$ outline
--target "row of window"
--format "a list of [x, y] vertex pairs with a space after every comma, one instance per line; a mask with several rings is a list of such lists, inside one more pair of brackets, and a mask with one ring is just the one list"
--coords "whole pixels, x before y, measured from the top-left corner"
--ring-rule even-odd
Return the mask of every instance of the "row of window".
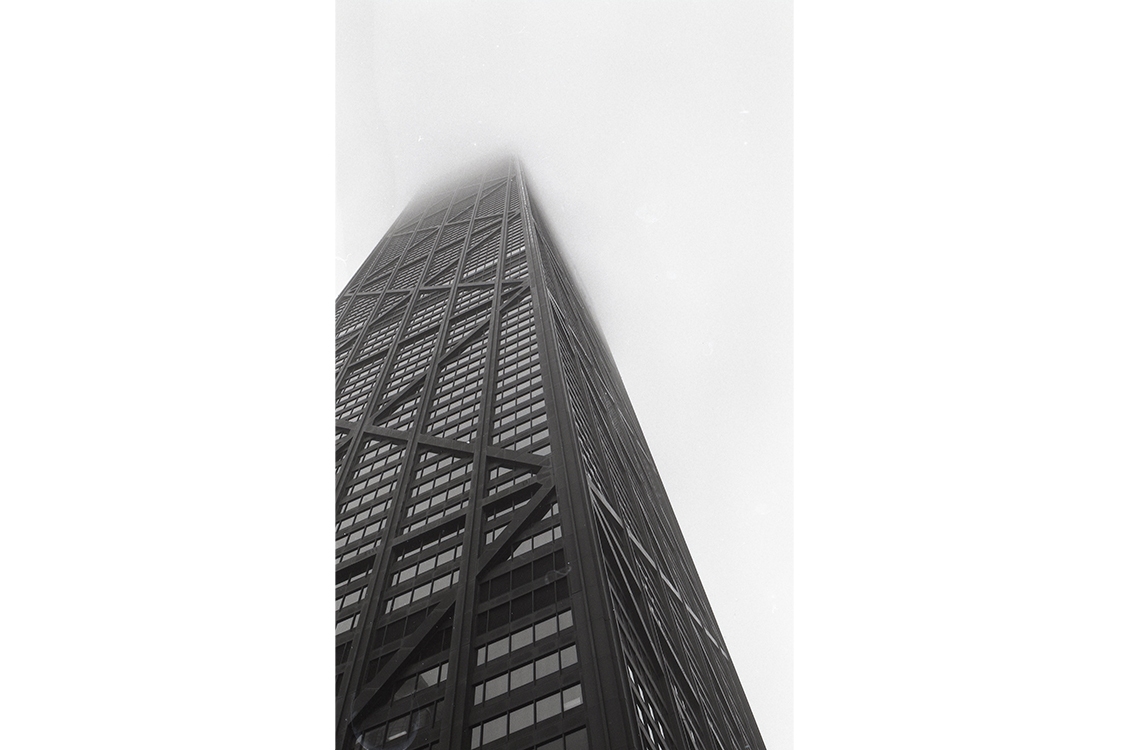
[[417, 692], [437, 685], [447, 680], [448, 672], [448, 661], [420, 671], [402, 680], [393, 695], [393, 701], [407, 699]]
[[[544, 400], [526, 398], [522, 407], [513, 409], [501, 417], [494, 419], [491, 426], [496, 430], [515, 421], [534, 415], [536, 413], [544, 410]], [[539, 391], [542, 389], [534, 389]]]
[[516, 546], [510, 557], [512, 559], [529, 552], [540, 547], [550, 544], [554, 541], [561, 538], [562, 532], [560, 524], [557, 524], [552, 527], [538, 533], [533, 536], [522, 541]]
[[506, 490], [536, 475], [534, 470], [526, 468], [510, 469], [506, 467], [498, 467], [492, 469], [488, 477], [486, 493], [488, 497]]
[[465, 476], [471, 472], [473, 465], [469, 458], [458, 456], [453, 456], [444, 459], [440, 462], [423, 467], [415, 472], [416, 482], [411, 489], [410, 496], [415, 497], [425, 494], [437, 488], [442, 487]]
[[386, 464], [379, 465], [374, 463], [359, 467], [353, 474], [353, 479], [361, 479], [361, 481], [356, 481], [349, 486], [350, 493], [376, 486], [382, 486], [389, 483], [398, 475], [400, 468], [399, 464], [390, 465]]
[[438, 331], [432, 331], [416, 341], [402, 344], [397, 356], [397, 360], [384, 387], [384, 392], [386, 396], [397, 392], [401, 387], [414, 378], [426, 368], [428, 359], [431, 355]]
[[[505, 409], [518, 403], [518, 399], [511, 399], [516, 395], [525, 395], [526, 391], [532, 389], [536, 386], [540, 393], [540, 377], [534, 382], [524, 382], [505, 388], [498, 388], [496, 383], [496, 388], [494, 396], [495, 403], [495, 414], [501, 413]], [[511, 403], [500, 403], [507, 401]]]
[[586, 729], [584, 727], [559, 737], [537, 744], [536, 747], [531, 747], [526, 750], [588, 750], [589, 746]]
[[445, 589], [458, 582], [459, 578], [459, 570], [455, 569], [449, 573], [439, 576], [434, 579], [398, 595], [386, 602], [385, 609], [386, 614], [424, 599], [435, 593]]
[[374, 540], [355, 548], [347, 551], [339, 555], [336, 559], [337, 565], [346, 561], [375, 550], [380, 545], [380, 540]]
[[424, 265], [424, 259], [411, 262], [407, 265], [401, 267], [389, 288], [396, 289], [409, 289], [413, 288], [423, 271]]
[[583, 698], [580, 684], [578, 683], [538, 700], [512, 710], [502, 715], [472, 727], [471, 734], [471, 746], [472, 750], [560, 714], [583, 704]]
[[577, 663], [577, 651], [575, 643], [562, 649], [521, 665], [501, 674], [474, 685], [474, 705], [485, 702], [548, 676]]
[[428, 550], [461, 535], [463, 531], [463, 522], [461, 520], [448, 526], [439, 528], [425, 534], [421, 535], [405, 545], [397, 548], [394, 561], [399, 562], [411, 556]]
[[416, 308], [402, 336], [404, 340], [409, 339], [436, 324], [442, 319], [446, 309], [449, 297], [448, 292], [434, 292], [430, 293], [421, 293], [416, 302]]
[[[528, 266], [525, 252], [526, 248], [524, 244], [518, 244], [522, 241], [521, 234], [521, 222], [512, 219], [508, 233], [513, 238], [507, 240], [510, 248], [506, 254], [504, 279], [510, 280], [523, 278], [527, 276]], [[513, 229], [517, 227], [517, 233]]]
[[487, 610], [476, 615], [476, 632], [492, 631], [540, 611], [569, 600], [570, 594], [567, 578], [561, 577], [540, 587], [526, 593], [513, 596], [509, 599], [503, 601]]
[[[489, 303], [493, 300], [494, 290], [488, 287], [474, 287], [470, 288], [460, 288], [455, 306], [453, 310], [453, 320], [467, 311]], [[471, 316], [465, 320], [482, 322], [482, 316]], [[451, 341], [457, 340], [452, 337]]]
[[401, 310], [393, 314], [388, 315], [370, 325], [368, 333], [361, 347], [358, 351], [355, 359], [359, 361], [371, 354], [385, 349], [390, 345], [398, 330], [405, 310]]
[[356, 459], [359, 464], [372, 463], [377, 469], [399, 459], [403, 454], [405, 444], [401, 442], [389, 441], [383, 439], [367, 438], [362, 446]]
[[340, 549], [345, 546], [377, 534], [384, 529], [387, 523], [387, 518], [383, 517], [375, 520], [371, 520], [364, 526], [358, 527], [347, 535], [343, 535], [336, 540], [336, 549]]
[[480, 199], [479, 205], [476, 215], [481, 216], [498, 213], [502, 212], [506, 195], [506, 183], [502, 183], [500, 186], [489, 193], [484, 192], [483, 196]]
[[396, 430], [403, 429], [414, 421], [416, 413], [421, 401], [421, 396], [418, 391], [415, 395], [404, 400], [397, 405], [394, 410], [381, 420], [379, 424], [389, 429]]
[[431, 287], [446, 285], [450, 283], [462, 249], [462, 241], [440, 249], [435, 255], [428, 271], [424, 286]]
[[399, 533], [402, 534], [411, 532], [429, 525], [441, 519], [460, 512], [466, 508], [468, 504], [468, 498], [465, 497], [462, 501], [452, 505], [446, 508], [442, 508], [409, 524], [404, 525]]
[[337, 611], [357, 603], [367, 594], [368, 586], [365, 586], [337, 597], [335, 604], [335, 611]]
[[[528, 381], [540, 383], [540, 371], [536, 357], [530, 363], [524, 366], [516, 366], [504, 372], [500, 372], [496, 384], [496, 388], [504, 391], [509, 386]], [[496, 402], [498, 399], [498, 392], [496, 392]], [[503, 408], [496, 405], [496, 408]]]
[[461, 279], [465, 280], [497, 263], [499, 250], [501, 243], [501, 231], [496, 227], [489, 232], [488, 239], [470, 252], [465, 262]]
[[432, 727], [442, 712], [443, 698], [434, 703], [414, 710], [365, 732], [362, 737], [358, 737], [356, 747], [367, 750], [389, 746], [397, 746], [398, 741], [406, 745], [410, 741], [410, 736]]
[[361, 297], [354, 300], [352, 307], [345, 317], [338, 326], [337, 333], [338, 341], [362, 326], [375, 305], [376, 301], [373, 297]]
[[470, 479], [468, 478], [460, 483], [450, 486], [446, 489], [436, 493], [417, 502], [408, 507], [404, 515], [405, 518], [410, 518], [431, 508], [438, 507], [457, 497], [470, 489]]
[[[489, 545], [505, 531], [507, 524], [504, 523], [495, 528], [490, 529], [485, 536], [485, 544]], [[548, 518], [558, 515], [559, 511], [559, 506], [555, 501], [543, 518]], [[514, 505], [512, 509], [520, 508], [525, 505], [529, 498]], [[489, 523], [499, 516], [493, 515], [485, 520]]]
[[425, 558], [414, 564], [394, 573], [390, 585], [395, 586], [406, 582], [419, 575], [453, 561], [461, 556], [462, 545], [458, 545], [437, 554]]
[[480, 601], [487, 601], [506, 594], [513, 590], [544, 578], [552, 571], [560, 571], [566, 568], [564, 550], [559, 549], [552, 553], [513, 568], [479, 584], [479, 595]]
[[533, 493], [530, 491], [523, 491], [503, 499], [489, 507], [484, 516], [484, 523], [490, 524], [496, 520], [504, 517], [516, 510], [524, 506], [531, 498]]
[[530, 417], [517, 424], [497, 432], [493, 438], [492, 443], [497, 445], [506, 446], [511, 442], [520, 442], [511, 440], [516, 436], [522, 434], [541, 425], [546, 423], [547, 417], [543, 408], [536, 416]]
[[[550, 445], [548, 441], [549, 435], [548, 429], [543, 429], [539, 431], [518, 439], [512, 443], [504, 446], [511, 450], [520, 451], [532, 448], [532, 452], [541, 455], [548, 455], [550, 451]], [[532, 447], [536, 445], [537, 449]]]
[[476, 650], [476, 665], [482, 665], [507, 655], [533, 643], [556, 634], [573, 626], [573, 617], [571, 609], [567, 609], [561, 612], [539, 621], [532, 625], [494, 640]]
[[475, 426], [478, 421], [478, 405], [467, 407], [459, 411], [445, 415], [442, 420], [429, 424], [427, 432], [438, 437], [456, 440], [473, 441], [475, 434]]
[[359, 613], [355, 613], [345, 618], [337, 621], [336, 626], [336, 635], [340, 635], [353, 629], [357, 625], [360, 615]]
[[338, 523], [336, 529], [339, 533], [357, 524], [364, 522], [385, 512], [390, 504], [391, 498], [388, 498], [365, 509], [351, 516], [342, 518]]

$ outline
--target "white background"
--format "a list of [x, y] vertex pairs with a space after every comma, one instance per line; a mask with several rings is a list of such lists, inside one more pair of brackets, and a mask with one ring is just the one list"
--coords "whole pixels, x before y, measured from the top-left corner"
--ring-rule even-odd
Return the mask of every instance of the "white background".
[[[796, 14], [795, 213], [795, 747], [1120, 747], [1128, 743], [1127, 480], [1127, 191], [1126, 19], [1114, 5], [1043, 6], [982, 2], [923, 7], [904, 4], [805, 4]], [[6, 603], [1, 651], [5, 747], [82, 745], [113, 748], [322, 747], [332, 732], [330, 625], [330, 502], [321, 503], [332, 459], [325, 416], [332, 408], [330, 303], [338, 286], [325, 250], [334, 232], [334, 19], [325, 5], [199, 3], [183, 6], [111, 3], [15, 4], [0, 11], [0, 69], [5, 112], [0, 152], [3, 208], [4, 480], [0, 559]]]

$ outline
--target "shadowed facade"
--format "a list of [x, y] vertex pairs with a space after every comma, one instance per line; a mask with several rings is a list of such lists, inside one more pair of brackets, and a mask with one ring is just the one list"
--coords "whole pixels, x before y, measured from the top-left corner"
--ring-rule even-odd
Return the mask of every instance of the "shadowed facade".
[[406, 209], [339, 296], [337, 304], [337, 748], [401, 749], [575, 750], [765, 748], [612, 358], [537, 214], [518, 163], [504, 162], [421, 196]]

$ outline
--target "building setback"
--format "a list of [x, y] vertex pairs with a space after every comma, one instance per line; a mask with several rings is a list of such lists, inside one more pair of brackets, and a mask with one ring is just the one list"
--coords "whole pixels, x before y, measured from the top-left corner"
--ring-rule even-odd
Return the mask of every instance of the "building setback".
[[519, 164], [508, 161], [421, 197], [407, 207], [337, 300], [337, 637], [337, 747], [400, 750], [621, 750], [725, 748], [757, 750], [765, 747], [613, 360], [533, 206]]

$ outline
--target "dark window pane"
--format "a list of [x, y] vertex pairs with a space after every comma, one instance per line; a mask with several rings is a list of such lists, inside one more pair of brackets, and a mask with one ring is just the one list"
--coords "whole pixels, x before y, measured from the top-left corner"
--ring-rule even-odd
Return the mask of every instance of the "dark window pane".
[[565, 737], [565, 750], [588, 750], [587, 731], [583, 728], [573, 732]]

